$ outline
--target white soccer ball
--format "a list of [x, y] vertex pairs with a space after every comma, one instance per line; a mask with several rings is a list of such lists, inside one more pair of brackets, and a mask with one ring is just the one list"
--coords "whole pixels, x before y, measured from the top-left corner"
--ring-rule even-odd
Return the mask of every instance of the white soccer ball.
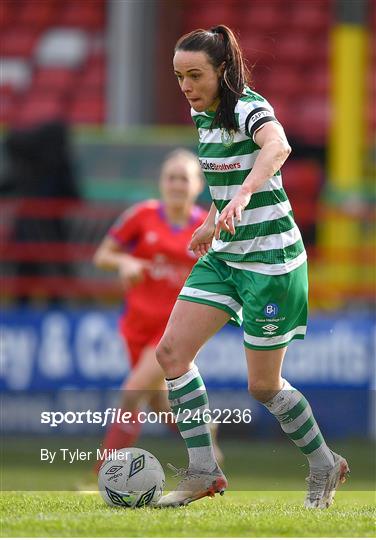
[[162, 495], [165, 483], [165, 475], [162, 467], [158, 460], [149, 452], [145, 450], [137, 448], [125, 448], [111, 452], [115, 459], [109, 459], [104, 462], [101, 467], [98, 476], [98, 485], [101, 496], [108, 505], [129, 508], [141, 507], [157, 502]]

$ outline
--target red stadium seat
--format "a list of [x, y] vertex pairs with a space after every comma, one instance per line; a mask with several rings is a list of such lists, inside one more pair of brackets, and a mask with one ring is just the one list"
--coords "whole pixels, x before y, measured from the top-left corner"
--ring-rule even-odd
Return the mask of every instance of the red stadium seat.
[[186, 105], [182, 99], [179, 103], [179, 106], [176, 112], [177, 112], [176, 120], [178, 124], [192, 125], [192, 119], [190, 113], [189, 106]]
[[313, 65], [327, 63], [329, 54], [329, 40], [327, 35], [323, 37], [314, 35], [310, 33], [297, 33], [293, 34], [287, 33], [277, 39], [276, 54], [276, 60], [277, 64], [298, 64], [308, 68]]
[[86, 1], [73, 2], [69, 2], [64, 5], [59, 15], [59, 25], [62, 26], [72, 27], [70, 26], [91, 30], [100, 30], [104, 28], [105, 20], [105, 10], [103, 1], [99, 0], [84, 0]]
[[30, 89], [25, 93], [23, 95], [23, 100], [30, 101], [36, 104], [39, 102], [65, 101], [66, 98], [64, 90], [58, 87], [53, 89], [48, 87], [36, 87], [36, 88], [32, 85]]
[[16, 15], [16, 9], [15, 11], [14, 6], [15, 5], [10, 2], [6, 2], [2, 1], [0, 5], [0, 30], [3, 31], [7, 28], [10, 27], [13, 22]]
[[298, 33], [293, 34], [287, 33], [285, 35], [281, 36], [277, 43], [277, 62], [282, 62], [285, 64], [297, 64], [304, 65], [313, 60], [315, 54], [314, 47], [314, 42], [310, 34]]
[[265, 80], [266, 80], [270, 70], [267, 66], [256, 64], [252, 66], [251, 62], [249, 62], [249, 65], [251, 65], [251, 84], [255, 85], [256, 89], [261, 91], [267, 85], [267, 81], [265, 84]]
[[300, 31], [325, 34], [328, 30], [331, 20], [333, 16], [332, 11], [330, 8], [323, 9], [319, 3], [303, 1], [295, 3], [291, 8], [289, 20], [292, 32]]
[[99, 124], [103, 123], [105, 119], [104, 100], [102, 95], [98, 94], [92, 94], [94, 95], [80, 96], [75, 97], [68, 112], [68, 120], [73, 123], [82, 124]]
[[229, 1], [225, 2], [217, 2], [213, 10], [213, 5], [209, 2], [194, 2], [192, 5], [191, 0], [187, 0], [185, 4], [183, 24], [183, 32], [188, 32], [196, 28], [202, 28], [206, 29], [219, 24], [225, 24], [233, 28], [237, 28], [239, 19], [237, 9], [237, 3]]
[[277, 66], [270, 70], [264, 77], [264, 83], [265, 91], [272, 93], [276, 91], [286, 99], [290, 98], [291, 99], [295, 98], [302, 90], [302, 83], [304, 82], [301, 71], [297, 67]]
[[11, 121], [16, 102], [16, 94], [12, 86], [8, 85], [0, 85], [0, 100], [1, 104], [0, 109], [0, 123], [8, 123]]
[[304, 238], [305, 233], [307, 228], [316, 224], [318, 219], [318, 212], [319, 206], [317, 200], [313, 199], [306, 198], [305, 196], [301, 196], [295, 197], [293, 193], [287, 190], [287, 192], [293, 208], [294, 218], [300, 229]]
[[264, 94], [264, 97], [266, 97], [274, 109], [275, 115], [277, 119], [281, 124], [286, 132], [288, 137], [296, 136], [299, 131], [299, 125], [297, 125], [295, 119], [296, 109], [293, 100], [288, 100], [277, 91], [276, 89], [275, 94]]
[[44, 2], [26, 2], [17, 15], [17, 22], [23, 25], [27, 25], [31, 28], [40, 30], [55, 23], [56, 21], [56, 2], [49, 0]]
[[[0, 1], [1, 54], [7, 62], [6, 83], [10, 82], [14, 87], [23, 89], [22, 95], [8, 88], [0, 87], [1, 106], [0, 121], [19, 126], [29, 125], [37, 122], [60, 117], [64, 118], [71, 114], [73, 121], [99, 123], [104, 121], [104, 88], [106, 60], [100, 40], [96, 43], [92, 42], [90, 33], [85, 33], [85, 30], [93, 31], [104, 30], [107, 0], [6, 0]], [[31, 66], [34, 71], [33, 78], [26, 81], [26, 75], [22, 78], [23, 83], [12, 84], [17, 74], [14, 67], [7, 65], [19, 59]], [[33, 57], [33, 64], [30, 63], [29, 57]], [[28, 93], [24, 92], [24, 88], [29, 88]], [[47, 48], [49, 53], [43, 54]]]
[[313, 48], [311, 56], [311, 60], [312, 64], [322, 65], [323, 64], [328, 66], [329, 58], [330, 46], [329, 33], [322, 36], [318, 36], [314, 38], [312, 44]]
[[1, 42], [1, 56], [30, 57], [38, 40], [38, 33], [36, 30], [21, 26], [13, 26], [7, 29], [2, 33]]
[[307, 97], [302, 99], [295, 107], [296, 114], [295, 118], [299, 126], [299, 132], [304, 142], [315, 145], [319, 145], [325, 143], [329, 125], [330, 117], [330, 108], [328, 100], [324, 98], [311, 98]]
[[64, 118], [64, 101], [57, 96], [55, 96], [49, 93], [45, 94], [34, 94], [22, 100], [12, 120], [12, 124], [18, 127], [23, 127], [32, 125], [37, 123], [51, 120]]
[[304, 91], [305, 93], [318, 98], [328, 96], [330, 89], [330, 74], [329, 70], [324, 64], [319, 64], [315, 67], [307, 70], [303, 80], [304, 84]]
[[265, 2], [261, 3], [247, 2], [244, 8], [243, 16], [239, 22], [245, 30], [246, 27], [250, 31], [255, 31], [265, 33], [272, 32], [280, 29], [283, 24], [283, 20], [284, 11], [283, 4], [276, 2], [271, 2], [269, 3]]
[[270, 64], [274, 63], [275, 57], [276, 43], [274, 38], [263, 35], [254, 33], [254, 34], [244, 35], [241, 40], [242, 48], [250, 66], [255, 65], [265, 65], [269, 66]]
[[77, 76], [76, 70], [61, 68], [52, 68], [39, 68], [34, 75], [32, 86], [34, 91], [39, 90], [43, 92], [47, 90], [52, 91], [59, 91], [63, 93], [69, 91], [75, 83]]
[[100, 62], [95, 63], [89, 63], [81, 75], [79, 80], [79, 84], [80, 88], [86, 88], [90, 89], [101, 90], [104, 88], [105, 80], [105, 65]]
[[321, 189], [322, 177], [322, 172], [321, 165], [315, 160], [307, 160], [309, 159], [297, 160], [288, 160], [283, 167], [283, 181], [287, 190], [297, 196], [303, 196], [308, 199], [317, 198]]
[[97, 50], [91, 51], [90, 55], [87, 59], [86, 63], [86, 67], [91, 69], [92, 68], [100, 66], [104, 68], [106, 64], [106, 55], [104, 51], [102, 46], [99, 46]]

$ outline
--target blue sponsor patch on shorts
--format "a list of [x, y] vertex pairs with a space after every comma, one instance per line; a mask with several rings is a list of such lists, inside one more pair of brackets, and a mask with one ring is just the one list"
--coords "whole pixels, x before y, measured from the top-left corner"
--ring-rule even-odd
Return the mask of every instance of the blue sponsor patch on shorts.
[[277, 304], [273, 303], [268, 303], [264, 308], [263, 313], [264, 311], [264, 315], [268, 318], [273, 318], [277, 316], [279, 312], [279, 307]]

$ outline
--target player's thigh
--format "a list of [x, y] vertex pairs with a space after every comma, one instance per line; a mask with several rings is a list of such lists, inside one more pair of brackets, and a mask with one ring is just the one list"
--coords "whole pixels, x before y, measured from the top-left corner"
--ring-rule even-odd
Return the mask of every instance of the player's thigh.
[[190, 364], [194, 359], [196, 355], [203, 345], [228, 322], [231, 317], [229, 313], [223, 310], [212, 306], [197, 302], [178, 299], [173, 309], [163, 336], [157, 348], [159, 359], [163, 364], [163, 357], [168, 356], [173, 362], [186, 365]]

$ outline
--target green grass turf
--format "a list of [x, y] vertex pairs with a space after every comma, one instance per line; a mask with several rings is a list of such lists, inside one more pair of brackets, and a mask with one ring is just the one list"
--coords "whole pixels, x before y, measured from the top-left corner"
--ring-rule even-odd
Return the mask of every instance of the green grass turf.
[[217, 537], [374, 537], [375, 531], [373, 496], [368, 492], [338, 492], [336, 504], [328, 510], [322, 511], [305, 510], [301, 504], [303, 492], [227, 492], [224, 497], [200, 500], [185, 508], [173, 509], [145, 509], [127, 510], [107, 507], [98, 495], [86, 495], [69, 492], [6, 493], [0, 498], [2, 518], [2, 536], [12, 537]]
[[[42, 489], [72, 489], [76, 481], [85, 475], [88, 464], [69, 466], [61, 463], [55, 467], [45, 464], [31, 467], [25, 456], [32, 454], [41, 442], [35, 440], [22, 443], [11, 442], [3, 448], [2, 463], [2, 486], [8, 489], [12, 482], [17, 485], [27, 477], [30, 486], [34, 491], [4, 491], [0, 499], [1, 535], [7, 537], [224, 537], [373, 537], [375, 533], [375, 512], [373, 450], [372, 444], [365, 441], [336, 445], [335, 449], [348, 456], [352, 470], [351, 478], [338, 492], [334, 505], [326, 511], [305, 510], [302, 505], [304, 498], [304, 478], [307, 473], [305, 458], [287, 442], [222, 441], [226, 457], [225, 470], [230, 482], [230, 488], [223, 497], [198, 501], [186, 508], [172, 509], [155, 509], [147, 508], [132, 510], [107, 507], [98, 494], [89, 495], [71, 491], [36, 491]], [[170, 461], [178, 466], [184, 465], [184, 446], [174, 439], [150, 439], [142, 439], [137, 445], [156, 454], [164, 466]], [[62, 441], [50, 441], [48, 445], [58, 447]], [[168, 473], [168, 486], [172, 487], [174, 481]], [[65, 447], [76, 447], [65, 439]], [[85, 442], [87, 449], [93, 443]], [[80, 449], [85, 446], [81, 440]]]

